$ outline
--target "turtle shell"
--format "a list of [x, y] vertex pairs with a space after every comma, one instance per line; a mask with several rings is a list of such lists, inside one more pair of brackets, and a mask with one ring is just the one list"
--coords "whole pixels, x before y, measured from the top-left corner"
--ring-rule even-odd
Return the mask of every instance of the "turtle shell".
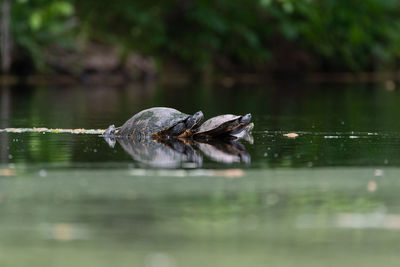
[[230, 132], [241, 126], [242, 126], [239, 121], [239, 119], [243, 117], [242, 116], [230, 114], [224, 114], [226, 115], [221, 115], [211, 118], [203, 123], [198, 129], [194, 135], [194, 137], [205, 136], [216, 136], [225, 134]]
[[135, 139], [142, 139], [167, 130], [179, 123], [187, 119], [190, 115], [181, 112], [175, 109], [162, 107], [157, 107], [153, 108], [147, 109], [136, 114], [122, 125], [121, 127], [117, 128], [115, 132], [116, 136], [131, 137]]

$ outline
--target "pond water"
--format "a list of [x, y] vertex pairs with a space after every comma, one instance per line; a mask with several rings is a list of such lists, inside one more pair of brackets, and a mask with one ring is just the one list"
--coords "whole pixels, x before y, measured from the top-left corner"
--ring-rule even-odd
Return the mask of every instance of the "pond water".
[[117, 88], [102, 86], [26, 86], [0, 89], [0, 129], [41, 127], [71, 129], [105, 129], [111, 124], [120, 125], [138, 111], [155, 106], [169, 106], [190, 114], [202, 109], [206, 118], [227, 113], [241, 114], [252, 113], [254, 126], [251, 142], [241, 140], [240, 153], [216, 145], [196, 149], [196, 161], [180, 158], [164, 165], [171, 157], [148, 158], [140, 151], [132, 154], [118, 141], [113, 148], [98, 134], [43, 133], [31, 132], [22, 133], [0, 132], [0, 266], [290, 266], [396, 266], [400, 260], [397, 251], [400, 238], [400, 198], [398, 192], [400, 184], [400, 91], [386, 90], [383, 84], [287, 84], [240, 85], [229, 88], [199, 85], [151, 86], [146, 87], [128, 86]]

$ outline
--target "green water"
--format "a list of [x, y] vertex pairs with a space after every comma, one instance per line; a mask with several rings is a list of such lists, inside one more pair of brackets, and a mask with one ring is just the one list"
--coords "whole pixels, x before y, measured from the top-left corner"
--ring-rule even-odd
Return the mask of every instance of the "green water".
[[[127, 153], [118, 142], [113, 149], [100, 136], [44, 133], [0, 133], [0, 266], [378, 266], [398, 266], [398, 246], [400, 235], [400, 199], [398, 195], [400, 171], [400, 91], [387, 91], [380, 84], [340, 85], [313, 84], [309, 85], [286, 84], [262, 86], [238, 86], [234, 88], [180, 87], [123, 88], [42, 86], [0, 89], [1, 106], [0, 128], [15, 127], [31, 127], [104, 129], [111, 124], [119, 125], [136, 112], [152, 106], [169, 106], [190, 113], [202, 110], [206, 117], [227, 113], [244, 114], [251, 111], [255, 125], [253, 133], [254, 144], [242, 141], [251, 162], [224, 163], [200, 150], [201, 164], [193, 165], [184, 160], [170, 168], [155, 168]], [[295, 139], [283, 135], [292, 132], [299, 134]]]

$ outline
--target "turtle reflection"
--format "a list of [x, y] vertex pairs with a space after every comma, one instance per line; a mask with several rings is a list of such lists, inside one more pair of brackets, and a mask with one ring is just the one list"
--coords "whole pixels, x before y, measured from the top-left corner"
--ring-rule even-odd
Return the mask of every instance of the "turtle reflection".
[[151, 167], [162, 168], [171, 168], [180, 166], [183, 163], [193, 163], [197, 167], [202, 166], [203, 157], [202, 156], [197, 149], [190, 144], [177, 139], [165, 140], [147, 140], [144, 142], [135, 142], [134, 140], [127, 138], [118, 138], [117, 141], [126, 152], [136, 161]]
[[[220, 139], [204, 142], [177, 138], [154, 140], [149, 139], [144, 142], [136, 142], [129, 138], [117, 138], [116, 140], [127, 153], [136, 161], [150, 167], [159, 168], [170, 168], [179, 167], [188, 163], [195, 167], [201, 167], [203, 164], [203, 155], [214, 161], [226, 163], [250, 163], [251, 159], [243, 144], [236, 139]], [[115, 139], [105, 138], [112, 148], [115, 143]]]
[[241, 162], [246, 163], [250, 163], [251, 159], [250, 155], [247, 152], [244, 145], [237, 140], [222, 139], [218, 139], [203, 143], [198, 143], [197, 145], [200, 150], [208, 157], [213, 160], [218, 162], [229, 163], [239, 163]]

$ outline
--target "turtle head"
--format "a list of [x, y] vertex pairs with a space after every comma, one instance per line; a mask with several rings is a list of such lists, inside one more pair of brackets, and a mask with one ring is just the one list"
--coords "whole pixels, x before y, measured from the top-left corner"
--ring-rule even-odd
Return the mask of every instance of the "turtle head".
[[103, 136], [105, 140], [111, 148], [114, 148], [116, 142], [115, 137], [115, 129], [116, 131], [115, 125], [110, 125], [104, 132], [102, 135]]
[[202, 111], [198, 111], [193, 115], [188, 117], [185, 124], [186, 125], [186, 129], [192, 129], [198, 127], [203, 120], [204, 119], [204, 115], [203, 115]]
[[245, 115], [241, 118], [240, 119], [240, 123], [246, 125], [250, 123], [251, 119], [251, 114], [249, 113]]
[[196, 131], [196, 128], [198, 128], [204, 117], [202, 111], [198, 111], [193, 115], [189, 116], [184, 123], [182, 123], [185, 129], [183, 133], [179, 134], [179, 137], [186, 138], [191, 136], [194, 134], [192, 133]]
[[239, 124], [237, 126], [235, 122], [235, 126], [234, 129], [229, 132], [230, 135], [235, 136], [240, 138], [240, 137], [236, 135], [246, 130], [250, 132], [254, 126], [254, 124], [250, 123], [251, 119], [251, 114], [249, 113], [243, 116], [238, 119]]
[[111, 125], [104, 131], [103, 136], [108, 137], [113, 137], [116, 129], [115, 126], [116, 125]]
[[167, 129], [167, 131], [163, 133], [167, 136], [176, 136], [184, 138], [192, 136], [193, 134], [192, 130], [199, 126], [204, 116], [202, 112], [198, 111], [193, 115], [189, 116], [183, 121], [177, 124], [172, 127]]

